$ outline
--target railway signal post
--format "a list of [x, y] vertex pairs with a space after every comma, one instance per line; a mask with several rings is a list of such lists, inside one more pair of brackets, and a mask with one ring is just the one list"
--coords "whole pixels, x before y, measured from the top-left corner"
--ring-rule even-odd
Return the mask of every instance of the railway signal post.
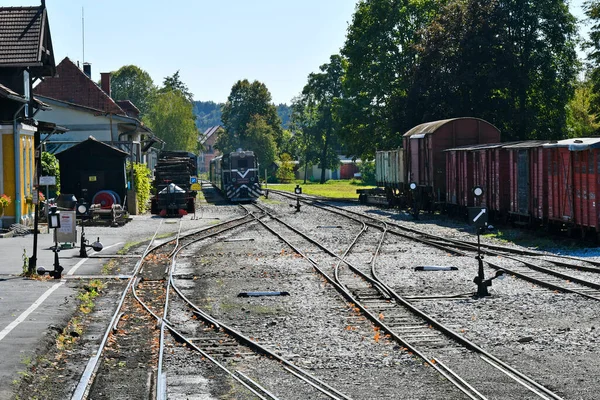
[[[300, 196], [302, 193], [302, 188], [297, 184], [295, 188], [294, 187], [294, 192], [296, 195], [296, 205], [295, 205], [296, 212], [299, 212], [301, 207], [300, 200]], [[289, 205], [292, 207], [294, 207], [293, 205]]]
[[[60, 216], [60, 211], [57, 211], [57, 205], [52, 205], [49, 212], [48, 217], [48, 227], [55, 230], [54, 233], [55, 244], [53, 249], [54, 253], [54, 271], [49, 271], [49, 275], [56, 279], [60, 279], [64, 269], [61, 265], [60, 267], [58, 253], [60, 251], [60, 247], [58, 244], [58, 238], [56, 229], [58, 229], [61, 227]], [[44, 275], [46, 271], [43, 267], [38, 267], [37, 271], [39, 275]]]
[[[488, 287], [492, 285], [492, 280], [504, 274], [503, 271], [498, 271], [494, 277], [486, 280], [485, 277], [483, 265], [483, 260], [484, 256], [481, 252], [480, 235], [488, 226], [488, 215], [487, 208], [483, 207], [469, 207], [468, 212], [469, 224], [475, 225], [477, 233], [477, 254], [476, 258], [478, 262], [478, 274], [473, 281], [477, 286], [477, 291], [475, 296], [479, 298], [490, 296], [488, 289]], [[477, 186], [473, 188], [473, 194], [477, 200], [483, 195], [483, 190], [481, 187]]]

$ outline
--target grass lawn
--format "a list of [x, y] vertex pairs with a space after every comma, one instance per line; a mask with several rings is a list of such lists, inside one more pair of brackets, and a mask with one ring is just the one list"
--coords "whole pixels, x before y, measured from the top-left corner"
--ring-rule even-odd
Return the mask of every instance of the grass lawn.
[[[329, 180], [324, 184], [320, 184], [317, 182], [307, 182], [305, 185], [301, 179], [289, 184], [268, 184], [267, 187], [268, 188], [291, 192], [293, 193], [296, 186], [298, 183], [302, 188], [303, 194], [314, 195], [334, 198], [357, 199], [358, 197], [356, 190], [359, 189], [365, 189], [372, 188], [375, 186], [363, 185], [360, 181], [350, 180]], [[263, 189], [266, 187], [263, 183]]]

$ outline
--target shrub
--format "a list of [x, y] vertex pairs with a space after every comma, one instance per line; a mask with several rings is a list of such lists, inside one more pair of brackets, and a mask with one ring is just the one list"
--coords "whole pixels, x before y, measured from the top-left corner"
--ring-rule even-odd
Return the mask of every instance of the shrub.
[[[138, 212], [142, 214], [146, 212], [150, 196], [151, 182], [151, 172], [145, 164], [139, 163], [133, 163], [134, 175], [134, 180], [135, 188], [138, 204]], [[127, 169], [131, 169], [131, 165], [129, 162]]]
[[375, 168], [375, 163], [372, 161], [364, 161], [359, 164], [359, 170], [361, 174], [361, 178], [363, 183], [369, 185], [376, 185]]

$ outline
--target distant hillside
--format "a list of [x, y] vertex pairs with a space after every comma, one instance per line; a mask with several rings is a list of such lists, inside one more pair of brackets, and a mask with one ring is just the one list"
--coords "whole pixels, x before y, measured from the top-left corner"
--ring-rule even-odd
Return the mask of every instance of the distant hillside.
[[[201, 133], [213, 126], [222, 125], [221, 116], [221, 108], [224, 103], [217, 103], [210, 101], [193, 101], [194, 109], [194, 113], [197, 115], [196, 124]], [[284, 129], [289, 129], [291, 110], [289, 106], [285, 104], [279, 104], [277, 107], [277, 112], [282, 121], [282, 125]]]
[[194, 109], [194, 113], [197, 115], [196, 124], [201, 133], [205, 131], [210, 127], [218, 125], [222, 125], [221, 116], [221, 111], [222, 103], [217, 103], [210, 101], [202, 102], [204, 101], [193, 101]]
[[280, 104], [276, 106], [277, 108], [277, 112], [282, 122], [282, 125], [283, 129], [289, 129], [290, 120], [291, 116], [291, 109], [288, 105], [284, 104]]

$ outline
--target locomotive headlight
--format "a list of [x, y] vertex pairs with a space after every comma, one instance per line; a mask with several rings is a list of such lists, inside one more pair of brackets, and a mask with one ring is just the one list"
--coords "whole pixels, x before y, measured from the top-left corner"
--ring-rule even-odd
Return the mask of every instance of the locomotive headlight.
[[250, 177], [250, 181], [253, 182], [254, 182], [255, 178], [254, 177]]
[[87, 210], [87, 209], [86, 205], [82, 204], [81, 204], [77, 207], [77, 211], [81, 214], [85, 214]]
[[231, 181], [235, 183], [237, 180], [234, 176], [231, 180], [233, 180]]

